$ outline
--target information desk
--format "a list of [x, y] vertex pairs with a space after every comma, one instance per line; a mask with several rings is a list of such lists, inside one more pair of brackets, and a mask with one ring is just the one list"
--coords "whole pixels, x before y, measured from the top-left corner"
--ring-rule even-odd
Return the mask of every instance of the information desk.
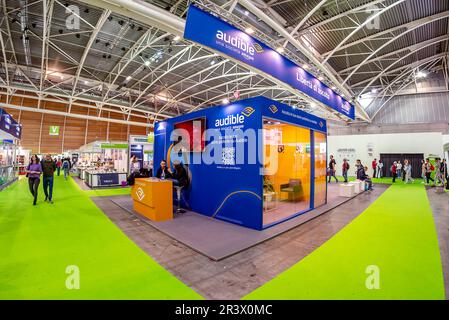
[[122, 185], [122, 181], [126, 181], [127, 178], [126, 173], [119, 173], [113, 172], [103, 173], [94, 171], [84, 170], [85, 178], [85, 182], [89, 187], [94, 188], [103, 187], [120, 186]]
[[162, 180], [154, 178], [137, 178], [132, 188], [131, 195], [133, 199], [133, 207], [135, 211], [153, 221], [164, 221], [173, 219], [173, 192], [172, 181], [168, 180]]

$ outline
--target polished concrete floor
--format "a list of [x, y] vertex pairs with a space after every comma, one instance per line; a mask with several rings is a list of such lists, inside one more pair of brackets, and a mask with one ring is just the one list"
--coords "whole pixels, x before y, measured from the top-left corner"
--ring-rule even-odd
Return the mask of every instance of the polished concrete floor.
[[438, 235], [439, 244], [444, 276], [446, 299], [449, 300], [449, 194], [443, 191], [443, 193], [437, 193], [435, 188], [427, 188], [427, 194], [433, 214]]
[[251, 292], [301, 260], [329, 239], [361, 213], [386, 190], [387, 186], [378, 185], [373, 192], [367, 192], [308, 222], [278, 236], [220, 261], [214, 261], [180, 243], [157, 230], [116, 205], [107, 198], [98, 197], [92, 199], [123, 232], [149, 255], [183, 282], [208, 299], [239, 299]]

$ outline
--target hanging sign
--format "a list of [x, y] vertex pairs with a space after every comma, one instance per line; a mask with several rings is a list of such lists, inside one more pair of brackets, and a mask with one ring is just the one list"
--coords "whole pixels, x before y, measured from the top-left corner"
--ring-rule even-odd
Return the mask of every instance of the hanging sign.
[[233, 26], [193, 5], [190, 5], [187, 17], [184, 38], [194, 41], [200, 44], [211, 48], [259, 70], [285, 83], [344, 115], [351, 119], [355, 119], [355, 107], [322, 82], [306, 71], [268, 46]]

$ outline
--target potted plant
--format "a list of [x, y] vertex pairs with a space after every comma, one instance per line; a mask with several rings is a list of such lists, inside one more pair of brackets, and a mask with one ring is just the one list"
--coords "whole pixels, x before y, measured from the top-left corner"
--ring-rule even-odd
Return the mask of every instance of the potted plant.
[[265, 200], [269, 202], [272, 201], [273, 197], [275, 194], [274, 186], [273, 186], [272, 182], [268, 177], [264, 177], [263, 188]]

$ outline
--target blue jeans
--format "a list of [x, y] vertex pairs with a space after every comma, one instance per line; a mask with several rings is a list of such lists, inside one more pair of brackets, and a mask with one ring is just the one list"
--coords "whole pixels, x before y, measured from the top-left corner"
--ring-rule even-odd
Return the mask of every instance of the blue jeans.
[[64, 169], [64, 179], [68, 179], [67, 178], [69, 174], [69, 169]]
[[47, 200], [52, 200], [53, 186], [53, 176], [48, 177], [44, 176], [43, 179], [43, 187], [45, 196], [49, 199]]
[[348, 172], [347, 170], [343, 170], [342, 176], [343, 175], [345, 183], [346, 182], [348, 182], [348, 174], [347, 176]]

